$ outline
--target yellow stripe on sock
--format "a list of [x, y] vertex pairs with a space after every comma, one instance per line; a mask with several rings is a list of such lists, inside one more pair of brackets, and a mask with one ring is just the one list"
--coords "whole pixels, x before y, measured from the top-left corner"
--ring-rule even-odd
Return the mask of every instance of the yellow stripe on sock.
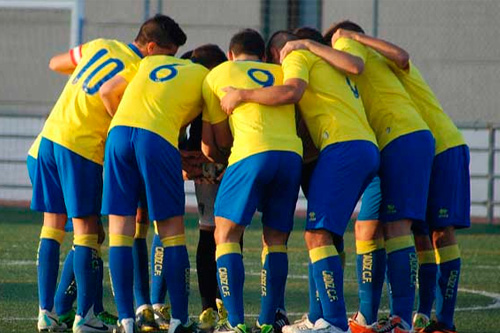
[[274, 245], [272, 246], [264, 246], [262, 252], [261, 258], [262, 262], [262, 265], [264, 265], [265, 261], [266, 258], [269, 253], [287, 253], [287, 249], [286, 245]]
[[93, 249], [98, 250], [99, 246], [98, 241], [98, 235], [96, 234], [87, 234], [83, 235], [74, 235], [74, 242], [73, 240], [74, 245], [78, 246], [82, 246], [89, 247]]
[[396, 251], [411, 247], [415, 246], [414, 245], [413, 237], [410, 235], [406, 235], [408, 236], [401, 236], [386, 240], [385, 243], [386, 251], [388, 254]]
[[385, 247], [385, 243], [383, 238], [377, 238], [379, 239], [369, 240], [364, 241], [362, 240], [356, 240], [356, 253], [360, 255], [370, 253], [380, 249], [383, 249]]
[[147, 236], [148, 231], [149, 227], [149, 224], [146, 224], [136, 223], [136, 229], [134, 238], [138, 238], [145, 239]]
[[123, 235], [117, 234], [110, 234], [109, 237], [109, 246], [112, 247], [131, 247], [133, 246], [134, 238], [130, 236]]
[[337, 256], [338, 254], [337, 250], [336, 249], [333, 245], [327, 245], [329, 246], [325, 246], [319, 247], [309, 250], [309, 255], [310, 259], [313, 264], [318, 261], [329, 257]]
[[217, 245], [216, 250], [216, 259], [224, 255], [231, 254], [241, 254], [241, 248], [239, 243], [225, 243]]
[[186, 245], [186, 238], [184, 234], [179, 235], [162, 238], [161, 241], [164, 247], [170, 247]]
[[61, 244], [63, 240], [65, 235], [65, 231], [63, 230], [58, 229], [45, 226], [43, 226], [41, 230], [40, 239], [44, 238], [47, 239], [51, 239], [56, 241], [60, 244]]
[[154, 230], [156, 235], [159, 235], [157, 223], [158, 222], [154, 221]]
[[457, 244], [449, 246], [435, 249], [435, 259], [437, 264], [441, 264], [447, 262], [460, 258], [460, 252], [459, 248]]
[[427, 250], [425, 251], [421, 251], [417, 252], [418, 256], [418, 262], [420, 265], [425, 264], [435, 264], [436, 262], [435, 250]]

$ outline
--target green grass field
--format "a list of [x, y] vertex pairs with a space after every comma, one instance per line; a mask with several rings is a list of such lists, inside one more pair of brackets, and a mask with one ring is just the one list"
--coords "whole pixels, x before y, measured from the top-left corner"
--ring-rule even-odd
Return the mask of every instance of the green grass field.
[[[37, 301], [36, 254], [41, 223], [41, 215], [21, 209], [5, 208], [0, 211], [0, 332], [36, 332]], [[457, 329], [461, 333], [499, 333], [500, 328], [496, 327], [500, 318], [500, 226], [480, 226], [459, 233], [463, 264], [456, 318]], [[307, 257], [302, 237], [303, 221], [298, 219], [296, 223], [295, 231], [291, 236], [289, 246], [290, 267], [286, 298], [287, 309], [292, 319], [299, 317], [307, 308], [308, 299], [307, 282]], [[260, 306], [260, 231], [260, 223], [256, 221], [246, 232], [244, 242], [244, 259], [246, 272], [245, 295], [245, 309], [247, 316], [247, 324], [252, 325]], [[351, 229], [346, 235], [347, 266], [345, 272], [345, 294], [348, 311], [351, 313], [357, 309], [357, 287], [355, 277], [355, 262], [353, 234]], [[195, 251], [198, 238], [197, 221], [195, 216], [191, 215], [186, 217], [188, 248], [193, 269], [195, 264]], [[196, 280], [195, 271], [191, 279], [190, 313], [197, 316], [201, 309]], [[116, 313], [111, 294], [108, 276], [105, 271], [105, 304], [108, 310]], [[68, 235], [61, 250], [61, 261], [67, 252], [71, 242]], [[387, 311], [387, 298], [384, 296], [382, 311]], [[107, 262], [107, 246], [103, 252]]]

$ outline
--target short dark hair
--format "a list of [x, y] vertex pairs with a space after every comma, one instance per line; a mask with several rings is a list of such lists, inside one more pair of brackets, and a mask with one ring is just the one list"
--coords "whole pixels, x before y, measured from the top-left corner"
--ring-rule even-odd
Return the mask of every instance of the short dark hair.
[[364, 34], [365, 33], [363, 29], [357, 24], [351, 21], [347, 20], [342, 20], [344, 21], [337, 22], [331, 25], [326, 31], [323, 35], [328, 44], [330, 44], [332, 37], [338, 29], [343, 29], [362, 33]]
[[325, 45], [329, 45], [328, 44], [323, 37], [323, 36], [319, 30], [309, 27], [301, 27], [296, 29], [292, 32], [301, 39], [309, 39]]
[[206, 44], [196, 48], [192, 51], [191, 60], [196, 63], [198, 63], [209, 69], [211, 69], [224, 62], [227, 61], [227, 58], [223, 51], [217, 45], [211, 44]]
[[299, 38], [290, 31], [288, 30], [279, 30], [272, 34], [268, 41], [266, 49], [266, 55], [269, 62], [272, 58], [271, 49], [274, 48], [281, 50], [288, 41], [292, 40], [296, 40]]
[[231, 39], [229, 46], [229, 50], [236, 55], [245, 54], [258, 56], [260, 60], [264, 57], [265, 51], [265, 43], [260, 33], [252, 29], [245, 29], [235, 34]]
[[188, 50], [190, 51], [187, 51], [180, 56], [181, 59], [191, 59], [193, 52], [193, 50]]
[[140, 45], [144, 45], [150, 42], [154, 42], [161, 47], [168, 47], [174, 45], [178, 47], [184, 45], [187, 38], [184, 32], [178, 24], [171, 18], [164, 15], [158, 14], [153, 17], [145, 21], [141, 26], [138, 34], [134, 41]]

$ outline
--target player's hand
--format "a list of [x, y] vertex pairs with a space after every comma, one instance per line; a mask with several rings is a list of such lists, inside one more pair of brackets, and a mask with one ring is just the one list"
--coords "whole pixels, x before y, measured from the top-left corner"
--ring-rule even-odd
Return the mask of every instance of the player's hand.
[[309, 44], [308, 46], [309, 41], [305, 39], [301, 40], [298, 40], [288, 41], [282, 49], [280, 53], [280, 61], [281, 63], [290, 52], [297, 50], [308, 50], [309, 48]]
[[228, 87], [223, 88], [222, 91], [226, 92], [226, 95], [221, 99], [220, 104], [222, 109], [227, 115], [231, 115], [234, 110], [242, 101], [241, 95], [239, 90], [233, 87], [228, 86]]
[[337, 30], [332, 37], [331, 43], [332, 47], [334, 46], [336, 41], [341, 38], [353, 38], [353, 37], [355, 33], [351, 31], [343, 29], [342, 30], [341, 28]]

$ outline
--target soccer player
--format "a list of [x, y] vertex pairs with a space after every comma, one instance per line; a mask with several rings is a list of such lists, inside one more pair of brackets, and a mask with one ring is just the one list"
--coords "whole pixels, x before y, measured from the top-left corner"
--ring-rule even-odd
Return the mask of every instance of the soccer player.
[[[423, 223], [425, 218], [428, 188], [434, 152], [434, 140], [428, 126], [417, 112], [415, 105], [396, 76], [379, 53], [351, 39], [340, 37], [339, 29], [349, 30], [363, 33], [362, 27], [350, 21], [343, 21], [332, 26], [325, 35], [325, 39], [331, 41], [334, 50], [322, 55], [327, 61], [332, 62], [335, 50], [343, 50], [359, 58], [364, 66], [364, 71], [359, 75], [351, 77], [359, 92], [364, 104], [369, 123], [375, 132], [381, 153], [381, 163], [379, 172], [381, 183], [382, 200], [380, 208], [380, 218], [382, 225], [376, 221], [366, 221], [356, 224], [356, 247], [358, 267], [359, 294], [361, 299], [360, 310], [349, 323], [353, 332], [370, 331], [377, 320], [378, 301], [380, 297], [378, 290], [385, 271], [387, 254], [387, 269], [391, 292], [393, 314], [384, 329], [390, 332], [410, 332], [418, 264], [411, 229], [412, 223]], [[371, 265], [362, 264], [369, 261]]]
[[[76, 299], [77, 290], [74, 272], [74, 247], [68, 253], [64, 262], [60, 280], [55, 293], [54, 304], [55, 310], [58, 316], [59, 323], [61, 327], [71, 328], [75, 318], [76, 312], [73, 308], [73, 304]], [[98, 269], [96, 287], [96, 295], [94, 303], [94, 312], [100, 320], [109, 325], [116, 325], [117, 317], [104, 310], [103, 301], [103, 261], [99, 253], [98, 262]], [[41, 139], [40, 134], [33, 143], [28, 152], [27, 164], [29, 177], [32, 184], [34, 178], [39, 146]], [[104, 231], [101, 224], [99, 224], [99, 237], [98, 242], [100, 246], [104, 240]], [[68, 219], [65, 228], [65, 232], [73, 232], [73, 225], [71, 219]]]
[[[187, 37], [175, 21], [169, 18], [162, 21], [164, 42], [155, 45], [152, 51], [153, 56], [144, 59], [137, 70], [125, 71], [107, 83], [108, 97], [116, 96], [114, 88], [126, 87], [111, 124], [106, 149], [103, 201], [102, 213], [110, 216], [110, 269], [120, 321], [121, 332], [131, 333], [135, 331], [133, 297], [132, 289], [133, 279], [129, 272], [133, 269], [132, 258], [133, 237], [135, 233], [135, 213], [140, 196], [145, 193], [150, 221], [154, 220], [164, 247], [163, 256], [165, 277], [172, 310], [169, 332], [192, 332], [196, 327], [189, 321], [188, 306], [190, 265], [186, 245], [183, 220], [185, 198], [181, 166], [181, 157], [177, 148], [181, 129], [192, 121], [201, 111], [203, 105], [202, 92], [202, 83], [208, 71], [202, 66], [174, 57], [179, 47], [185, 43]], [[116, 106], [112, 97], [106, 101], [112, 114]]]
[[[224, 164], [209, 162], [201, 151], [202, 130], [203, 124], [201, 114], [191, 125], [185, 149], [189, 152], [203, 159], [198, 159], [201, 174], [194, 178], [196, 198], [198, 206], [199, 224], [199, 239], [196, 254], [196, 264], [199, 290], [202, 304], [202, 312], [199, 317], [199, 328], [206, 331], [212, 331], [219, 320], [226, 320], [227, 312], [223, 306], [217, 282], [217, 268], [215, 258], [216, 246], [214, 236], [215, 227], [214, 210], [214, 204], [220, 181], [218, 179], [225, 168]], [[210, 70], [227, 60], [226, 54], [216, 45], [206, 44], [194, 49], [191, 55], [191, 60], [202, 65]], [[204, 131], [211, 131], [211, 126], [205, 126]], [[207, 138], [210, 133], [206, 133]]]
[[95, 287], [98, 262], [98, 225], [102, 185], [102, 168], [104, 153], [104, 145], [111, 116], [107, 113], [98, 93], [101, 86], [112, 77], [126, 68], [136, 66], [144, 55], [161, 40], [156, 39], [155, 32], [163, 29], [155, 19], [151, 19], [142, 25], [138, 35], [133, 43], [127, 44], [115, 40], [97, 39], [52, 58], [49, 65], [51, 69], [64, 73], [73, 73], [43, 127], [33, 183], [32, 210], [44, 211], [44, 224], [42, 228], [38, 257], [39, 316], [38, 329], [42, 331], [61, 329], [57, 317], [53, 312], [56, 281], [58, 273], [60, 244], [64, 236], [64, 228], [67, 218], [72, 218], [74, 226], [74, 272], [77, 285], [77, 312], [73, 327], [73, 332], [86, 332], [98, 329], [102, 331], [111, 330], [110, 326], [104, 324], [94, 316]]
[[[401, 48], [386, 41], [355, 32], [340, 30], [340, 36], [352, 39], [377, 51], [387, 59], [390, 66], [414, 102], [419, 113], [428, 125], [436, 141], [435, 154], [432, 169], [426, 217], [427, 226], [416, 225], [415, 238], [419, 261], [419, 306], [413, 320], [415, 332], [444, 333], [456, 333], [453, 319], [460, 273], [460, 254], [454, 231], [457, 228], [466, 228], [470, 226], [470, 197], [469, 152], [461, 133], [451, 120], [444, 112], [438, 100], [415, 66], [410, 60], [409, 54]], [[436, 311], [437, 322], [429, 321], [435, 294], [437, 280]], [[429, 228], [431, 233], [432, 245], [429, 239]], [[438, 275], [436, 280], [436, 269]]]
[[300, 182], [302, 147], [295, 128], [295, 112], [292, 104], [272, 107], [251, 103], [241, 104], [229, 118], [220, 107], [220, 100], [225, 94], [223, 90], [227, 85], [249, 89], [282, 84], [282, 72], [279, 66], [262, 62], [265, 52], [265, 44], [259, 33], [249, 28], [236, 34], [231, 38], [228, 55], [229, 61], [218, 66], [209, 73], [204, 83], [203, 92], [206, 108], [202, 119], [211, 124], [215, 139], [214, 145], [203, 131], [203, 152], [214, 161], [224, 162], [230, 149], [229, 164], [219, 188], [215, 204], [215, 233], [218, 280], [221, 294], [228, 313], [228, 320], [217, 328], [217, 332], [247, 332], [244, 320], [243, 298], [244, 270], [239, 242], [246, 226], [250, 224], [257, 207], [262, 212], [263, 236], [261, 299], [261, 311], [254, 331], [272, 332], [277, 309], [283, 299], [288, 269], [286, 241], [293, 226], [293, 218]]
[[[308, 313], [309, 321], [315, 325], [305, 330], [309, 332], [329, 332], [333, 333], [348, 332], [348, 327], [343, 292], [343, 272], [340, 258], [334, 244], [334, 236], [342, 237], [358, 200], [365, 188], [378, 170], [379, 156], [375, 136], [369, 125], [357, 90], [343, 72], [356, 73], [360, 70], [357, 60], [349, 54], [336, 51], [337, 63], [341, 70], [337, 70], [319, 57], [306, 50], [300, 50], [289, 54], [281, 61], [285, 84], [261, 89], [245, 90], [231, 90], [222, 101], [223, 108], [229, 112], [240, 103], [260, 103], [266, 105], [278, 105], [297, 102], [303, 118], [315, 145], [321, 151], [317, 164], [312, 173], [308, 191], [308, 202], [305, 238], [310, 260], [309, 264], [319, 297], [321, 306], [316, 313]], [[279, 31], [270, 38], [267, 50], [270, 60], [275, 63], [280, 63], [280, 52], [287, 42], [298, 38], [289, 32]], [[284, 326], [283, 332], [294, 332], [299, 328], [292, 326]], [[313, 47], [329, 49], [311, 41], [305, 42]]]

